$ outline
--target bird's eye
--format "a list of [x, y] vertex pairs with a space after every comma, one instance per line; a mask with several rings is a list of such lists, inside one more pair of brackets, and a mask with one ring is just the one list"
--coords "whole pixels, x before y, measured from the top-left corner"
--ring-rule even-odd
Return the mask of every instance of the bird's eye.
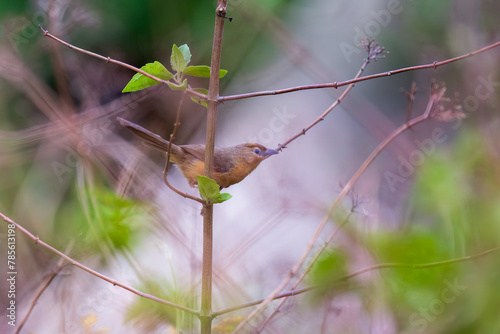
[[259, 148], [254, 148], [253, 153], [257, 154], [258, 156], [261, 152], [261, 150]]

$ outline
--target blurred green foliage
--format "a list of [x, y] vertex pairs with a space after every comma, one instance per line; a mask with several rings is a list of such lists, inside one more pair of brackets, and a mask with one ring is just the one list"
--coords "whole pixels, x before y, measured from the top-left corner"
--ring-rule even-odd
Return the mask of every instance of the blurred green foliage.
[[[133, 303], [128, 308], [125, 317], [126, 321], [131, 322], [138, 326], [151, 332], [158, 330], [161, 326], [168, 325], [176, 326], [185, 330], [195, 327], [197, 318], [191, 315], [163, 304], [144, 298], [137, 297]], [[194, 295], [182, 291], [171, 283], [162, 278], [150, 278], [143, 281], [138, 289], [147, 293], [174, 303], [195, 309], [196, 307]]]
[[[439, 298], [446, 281], [451, 281], [458, 276], [460, 263], [427, 268], [390, 268], [382, 269], [380, 274], [386, 287], [386, 297], [392, 305], [397, 306], [394, 312], [405, 320], [407, 315], [429, 305], [434, 299]], [[442, 261], [454, 258], [449, 249], [449, 244], [441, 232], [437, 229], [415, 225], [409, 230], [398, 232], [388, 232], [370, 236], [369, 247], [377, 259], [379, 263], [389, 263], [422, 264]]]
[[[431, 224], [442, 230], [443, 237], [440, 242], [454, 248], [456, 256], [471, 255], [500, 246], [500, 166], [494, 150], [494, 144], [476, 131], [466, 130], [461, 133], [449, 155], [435, 154], [423, 168], [415, 189], [415, 207], [412, 221], [417, 224]], [[450, 317], [448, 322], [441, 323], [436, 320], [436, 326], [449, 333], [494, 333], [500, 331], [500, 322], [497, 311], [500, 307], [500, 294], [497, 287], [500, 276], [500, 255], [495, 252], [484, 257], [459, 265], [461, 269], [458, 279], [467, 287], [456, 303], [447, 306], [446, 312]]]
[[[497, 283], [500, 278], [500, 252], [496, 251], [474, 259], [423, 268], [410, 268], [415, 264], [429, 264], [474, 255], [500, 246], [500, 165], [488, 142], [477, 132], [464, 129], [453, 147], [439, 151], [428, 157], [418, 174], [412, 197], [412, 207], [408, 225], [399, 231], [384, 231], [360, 236], [378, 264], [406, 264], [411, 267], [394, 267], [378, 269], [382, 287], [368, 286], [364, 296], [369, 299], [371, 295], [384, 296], [401, 328], [410, 333], [432, 331], [442, 333], [496, 333], [500, 327], [498, 312], [500, 308], [500, 293], [497, 288]], [[337, 249], [325, 252], [313, 267], [310, 281], [318, 287], [312, 294], [317, 298], [331, 298], [340, 286], [339, 278], [345, 275], [349, 258], [341, 251]], [[381, 289], [381, 294], [372, 289]]]
[[[442, 151], [430, 156], [419, 173], [413, 195], [414, 206], [410, 218], [409, 228], [399, 233], [389, 233], [373, 238], [371, 249], [381, 262], [423, 263], [439, 261], [476, 254], [500, 246], [500, 169], [491, 147], [478, 132], [464, 129], [449, 152]], [[401, 326], [414, 330], [433, 328], [438, 332], [455, 333], [475, 333], [496, 332], [500, 325], [496, 310], [500, 309], [500, 294], [496, 288], [500, 273], [498, 251], [470, 261], [424, 269], [384, 269], [382, 275], [388, 298], [394, 306], [393, 310], [398, 316]]]
[[28, 11], [31, 5], [31, 1], [27, 0], [20, 0], [16, 1], [4, 1], [0, 2], [0, 19], [1, 19], [6, 16], [11, 15], [18, 15]]
[[414, 217], [419, 222], [428, 222], [432, 219], [455, 236], [456, 249], [460, 249], [459, 242], [476, 248], [498, 245], [500, 233], [500, 225], [496, 222], [500, 221], [500, 172], [498, 162], [491, 148], [492, 143], [490, 143], [476, 131], [464, 131], [458, 138], [455, 146], [448, 156], [439, 153], [431, 157], [421, 170], [415, 191], [415, 204]]
[[61, 248], [72, 238], [76, 237], [78, 241], [75, 246], [75, 253], [91, 251], [95, 255], [99, 254], [103, 262], [107, 260], [106, 256], [110, 253], [128, 251], [140, 237], [147, 217], [145, 204], [121, 197], [110, 189], [103, 186], [93, 185], [95, 186], [75, 189], [76, 193], [69, 195], [62, 204], [54, 222], [53, 241], [55, 245], [62, 243]]
[[348, 257], [343, 251], [337, 248], [332, 248], [324, 252], [317, 260], [312, 269], [310, 279], [311, 284], [316, 287], [313, 291], [313, 300], [316, 300], [320, 298], [331, 298], [339, 286], [340, 280], [347, 272]]
[[86, 216], [88, 220], [89, 228], [85, 238], [86, 244], [94, 249], [102, 248], [102, 245], [108, 245], [112, 251], [122, 251], [132, 246], [132, 242], [140, 235], [140, 231], [145, 219], [143, 208], [137, 203], [130, 199], [123, 198], [119, 196], [113, 191], [109, 189], [96, 187], [87, 190], [87, 204], [82, 205], [87, 208]]

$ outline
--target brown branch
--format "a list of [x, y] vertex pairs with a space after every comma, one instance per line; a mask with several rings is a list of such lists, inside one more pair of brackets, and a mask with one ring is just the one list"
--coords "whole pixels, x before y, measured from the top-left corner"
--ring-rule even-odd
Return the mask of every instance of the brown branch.
[[131, 292], [141, 297], [152, 300], [165, 305], [178, 309], [197, 316], [199, 315], [199, 312], [190, 308], [165, 300], [149, 294], [145, 293], [121, 283], [110, 278], [82, 264], [46, 243], [26, 229], [19, 224], [14, 221], [0, 212], [0, 217], [6, 222], [13, 225], [33, 240], [35, 241], [35, 244], [39, 244], [45, 248], [56, 254], [73, 265], [93, 275], [114, 285]]
[[[134, 71], [150, 78], [160, 83], [168, 85], [169, 81], [164, 80], [157, 77], [138, 68], [126, 63], [107, 57], [98, 54], [75, 46], [51, 34], [40, 25], [39, 26], [44, 35], [72, 49], [97, 58], [103, 60], [107, 63], [111, 63], [125, 67]], [[207, 96], [205, 95], [190, 89], [184, 90], [189, 94], [198, 98], [202, 100], [206, 100]], [[172, 82], [169, 83], [173, 84]]]
[[390, 76], [406, 72], [425, 69], [435, 69], [441, 66], [468, 58], [487, 51], [496, 47], [500, 46], [500, 42], [497, 42], [469, 53], [442, 61], [435, 61], [431, 63], [422, 65], [418, 65], [394, 70], [366, 76], [352, 79], [346, 81], [329, 83], [306, 85], [292, 87], [283, 89], [268, 91], [264, 91], [240, 94], [219, 97], [218, 101], [221, 102], [248, 98], [260, 96], [264, 96], [284, 94], [304, 90], [330, 88], [336, 88], [352, 84], [363, 81]]
[[[223, 33], [227, 10], [227, 0], [218, 0], [217, 4], [212, 48], [209, 85], [207, 105], [207, 123], [205, 148], [204, 175], [209, 178], [213, 177], [214, 154], [216, 126], [218, 107], [219, 85], [219, 73], [221, 61]], [[213, 205], [203, 204], [202, 214], [203, 216], [203, 243], [202, 266], [201, 305], [200, 314], [201, 334], [210, 334], [213, 320], [212, 311], [212, 293], [213, 259]]]

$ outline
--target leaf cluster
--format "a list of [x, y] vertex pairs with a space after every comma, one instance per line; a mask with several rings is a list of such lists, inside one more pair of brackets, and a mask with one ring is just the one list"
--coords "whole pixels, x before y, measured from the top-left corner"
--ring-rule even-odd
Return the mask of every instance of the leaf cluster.
[[220, 188], [218, 184], [213, 180], [205, 176], [197, 175], [199, 191], [200, 195], [207, 205], [218, 204], [216, 203], [221, 203], [228, 200], [232, 197], [229, 193], [220, 193]]
[[[188, 85], [186, 76], [209, 78], [211, 70], [209, 66], [203, 65], [189, 65], [192, 56], [189, 48], [187, 44], [182, 45], [178, 47], [174, 43], [170, 59], [170, 64], [174, 74], [169, 71], [163, 64], [157, 61], [153, 63], [149, 63], [141, 67], [142, 70], [162, 80], [167, 81], [169, 87], [173, 90], [179, 90], [184, 91], [188, 88], [196, 92], [206, 95], [208, 94], [208, 90], [204, 88], [192, 88]], [[151, 86], [161, 83], [141, 73], [136, 73], [121, 92], [132, 92], [144, 89]], [[192, 95], [191, 98], [194, 102], [207, 106], [206, 102]], [[221, 78], [227, 74], [227, 70], [220, 69], [219, 76]]]

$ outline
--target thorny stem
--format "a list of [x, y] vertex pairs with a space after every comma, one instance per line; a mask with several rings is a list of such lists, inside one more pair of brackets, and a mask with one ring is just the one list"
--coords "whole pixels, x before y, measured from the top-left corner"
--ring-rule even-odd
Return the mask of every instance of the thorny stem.
[[22, 226], [0, 212], [0, 218], [1, 218], [8, 223], [13, 225], [33, 240], [38, 244], [63, 258], [71, 264], [89, 273], [114, 285], [114, 286], [118, 286], [139, 296], [144, 298], [149, 299], [168, 306], [181, 310], [194, 315], [198, 316], [199, 312], [190, 308], [165, 300], [149, 294], [145, 293], [126, 285], [112, 279], [82, 264], [46, 243], [23, 227]]
[[[362, 77], [354, 78], [346, 81], [329, 83], [296, 86], [288, 88], [276, 90], [255, 92], [217, 97], [217, 102], [220, 103], [227, 101], [242, 99], [261, 96], [277, 95], [295, 92], [305, 90], [331, 88], [337, 88], [363, 81], [400, 74], [406, 72], [425, 69], [436, 69], [439, 67], [474, 56], [500, 46], [500, 41], [460, 56], [441, 61], [437, 61], [427, 64], [412, 66]], [[109, 63], [113, 63], [125, 67], [142, 74], [160, 83], [166, 84], [167, 82], [129, 64], [107, 57], [86, 50], [75, 46], [51, 34], [40, 25], [39, 26], [44, 35], [72, 49], [103, 60]], [[193, 90], [187, 89], [187, 93], [204, 101], [209, 97]]]
[[418, 65], [394, 70], [380, 73], [352, 79], [346, 81], [329, 83], [306, 85], [297, 86], [278, 90], [264, 91], [240, 94], [219, 97], [219, 102], [249, 98], [253, 97], [275, 95], [283, 94], [305, 90], [331, 88], [337, 88], [363, 81], [390, 76], [410, 71], [426, 69], [435, 69], [447, 64], [465, 59], [487, 51], [496, 47], [500, 46], [500, 41], [492, 44], [472, 52], [456, 57], [441, 61], [435, 61], [431, 63], [422, 65]]
[[[125, 67], [150, 78], [160, 83], [168, 85], [169, 81], [164, 80], [157, 77], [138, 68], [126, 63], [107, 57], [98, 54], [75, 46], [51, 34], [40, 25], [39, 26], [44, 35], [72, 49], [83, 53], [100, 59], [106, 61], [106, 63], [111, 63], [119, 65]], [[207, 96], [205, 95], [190, 89], [184, 90], [189, 94], [203, 100], [203, 101], [207, 99]], [[169, 82], [174, 85], [176, 83]]]

